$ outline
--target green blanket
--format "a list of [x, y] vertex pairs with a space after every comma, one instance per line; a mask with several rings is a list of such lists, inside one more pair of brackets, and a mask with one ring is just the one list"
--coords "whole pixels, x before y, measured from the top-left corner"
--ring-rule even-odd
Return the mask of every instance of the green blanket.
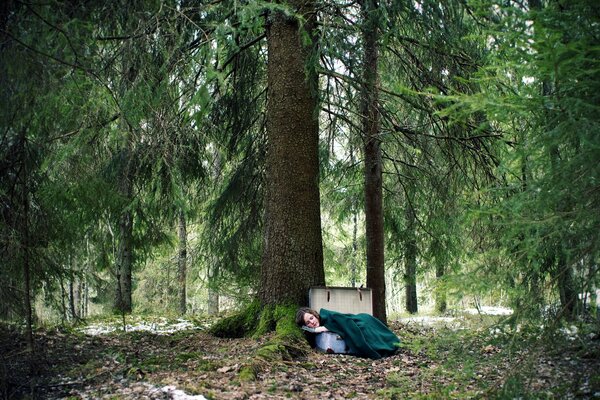
[[319, 312], [321, 319], [321, 324], [331, 331], [336, 333], [344, 339], [351, 352], [356, 355], [373, 359], [379, 359], [394, 354], [400, 343], [400, 339], [388, 328], [380, 321], [374, 317], [368, 314], [343, 314], [338, 312], [322, 309]]

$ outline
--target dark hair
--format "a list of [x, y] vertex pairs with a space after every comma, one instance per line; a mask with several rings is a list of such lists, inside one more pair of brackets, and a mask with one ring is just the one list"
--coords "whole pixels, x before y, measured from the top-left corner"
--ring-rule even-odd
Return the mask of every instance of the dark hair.
[[320, 316], [318, 312], [308, 307], [302, 307], [297, 311], [296, 316], [296, 325], [301, 326], [305, 325], [304, 319], [304, 315], [307, 313], [311, 314], [314, 316], [321, 322], [321, 320]]

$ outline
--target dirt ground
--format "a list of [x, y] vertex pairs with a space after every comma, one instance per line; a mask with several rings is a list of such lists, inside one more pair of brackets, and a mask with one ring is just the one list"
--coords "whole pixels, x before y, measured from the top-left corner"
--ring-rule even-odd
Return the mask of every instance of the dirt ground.
[[266, 340], [217, 338], [202, 330], [195, 329], [159, 335], [151, 332], [112, 333], [94, 336], [57, 329], [36, 332], [36, 356], [33, 371], [27, 362], [23, 337], [14, 330], [2, 328], [0, 342], [0, 349], [3, 360], [0, 370], [0, 395], [5, 399], [35, 398], [48, 399], [279, 399], [296, 398], [300, 399], [451, 398], [600, 398], [600, 339], [592, 333], [583, 335], [585, 343], [580, 339], [559, 341], [560, 345], [533, 347], [527, 343], [517, 347], [507, 339], [498, 340], [486, 330], [486, 335], [466, 333], [453, 334], [446, 330], [395, 322], [390, 325], [404, 343], [395, 356], [376, 361], [344, 355], [328, 355], [313, 351], [306, 357], [289, 361], [263, 362], [256, 382], [244, 382], [239, 379], [239, 370]]

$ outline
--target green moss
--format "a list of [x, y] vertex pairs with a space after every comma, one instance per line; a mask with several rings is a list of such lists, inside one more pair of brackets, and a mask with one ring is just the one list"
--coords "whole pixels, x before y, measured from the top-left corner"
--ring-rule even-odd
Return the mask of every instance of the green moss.
[[307, 370], [313, 370], [317, 368], [317, 365], [313, 362], [302, 362], [298, 364], [301, 368], [303, 368]]
[[185, 362], [191, 359], [201, 358], [202, 354], [198, 352], [190, 352], [188, 353], [180, 353], [176, 355], [175, 360], [181, 362]]
[[261, 358], [267, 361], [275, 361], [285, 359], [289, 359], [286, 348], [283, 344], [279, 343], [270, 342], [257, 350], [256, 356]]
[[265, 307], [261, 313], [259, 322], [257, 326], [252, 335], [255, 339], [260, 337], [275, 329], [275, 322], [273, 312], [273, 307]]
[[210, 333], [218, 337], [227, 338], [239, 338], [247, 336], [255, 331], [261, 314], [261, 307], [259, 301], [254, 301], [243, 310], [230, 316], [224, 318], [219, 321], [210, 329]]
[[206, 372], [215, 371], [220, 368], [221, 368], [221, 364], [214, 361], [208, 360], [199, 360], [198, 364], [196, 367], [196, 371], [201, 372]]
[[239, 380], [243, 382], [248, 382], [255, 381], [257, 378], [257, 372], [255, 366], [251, 365], [245, 365], [240, 369], [239, 376]]

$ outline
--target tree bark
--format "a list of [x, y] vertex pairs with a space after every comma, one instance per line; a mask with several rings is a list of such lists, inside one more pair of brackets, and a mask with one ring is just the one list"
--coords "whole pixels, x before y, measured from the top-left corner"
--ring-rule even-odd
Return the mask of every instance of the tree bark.
[[[22, 142], [23, 166], [23, 177], [22, 181], [23, 189], [23, 211], [22, 234], [22, 254], [23, 266], [24, 288], [24, 307], [26, 322], [26, 344], [28, 352], [33, 359], [34, 350], [33, 329], [33, 316], [32, 303], [31, 282], [30, 259], [30, 242], [29, 219], [29, 180], [27, 162], [26, 139], [23, 134]], [[32, 358], [30, 361], [30, 369], [34, 368]]]
[[187, 233], [185, 216], [183, 211], [179, 211], [178, 233], [179, 241], [178, 264], [178, 293], [179, 305], [178, 310], [181, 315], [186, 315], [186, 286], [187, 264]]
[[75, 283], [75, 279], [76, 278], [72, 277], [69, 280], [69, 301], [71, 320], [74, 321], [77, 319], [76, 300], [76, 296], [74, 287]]
[[378, 101], [378, 27], [376, 15], [378, 5], [376, 0], [362, 0], [364, 53], [363, 68], [362, 107], [361, 111], [364, 139], [364, 155], [365, 199], [367, 274], [367, 286], [373, 291], [373, 315], [384, 323], [387, 323], [384, 253], [384, 230], [383, 207], [381, 142], [379, 134], [380, 124], [380, 115]]
[[[132, 270], [133, 256], [132, 252], [133, 240], [133, 218], [132, 211], [126, 208], [120, 216], [118, 239], [119, 238], [116, 262], [116, 277], [117, 289], [115, 303], [115, 309], [122, 313], [130, 313], [132, 310]], [[122, 161], [122, 169], [119, 183], [119, 190], [124, 199], [128, 201], [132, 198], [132, 180], [130, 170], [130, 143], [127, 143], [127, 147], [123, 150]]]
[[219, 272], [217, 261], [208, 266], [208, 300], [207, 311], [209, 315], [215, 315], [219, 313], [219, 293], [217, 287], [217, 279]]
[[[275, 11], [269, 18], [267, 29], [268, 63], [267, 147], [266, 162], [266, 182], [264, 243], [259, 298], [263, 304], [291, 303], [300, 305], [307, 304], [309, 287], [317, 285], [325, 285], [320, 214], [318, 139], [317, 78], [314, 66], [308, 63], [312, 47], [303, 45], [297, 19]], [[294, 0], [286, 2], [306, 19], [303, 27], [312, 39], [316, 21], [315, 6], [312, 1]]]
[[[118, 189], [126, 204], [119, 221], [119, 246], [117, 257], [116, 273], [117, 277], [116, 309], [124, 314], [132, 312], [132, 281], [133, 247], [133, 213], [129, 207], [133, 198], [133, 181], [134, 177], [132, 156], [134, 144], [133, 132], [125, 116], [121, 116], [120, 126], [125, 137], [120, 156], [120, 165]], [[131, 51], [126, 45], [122, 57], [122, 69], [121, 96], [125, 97], [127, 91], [131, 89], [138, 75], [138, 69], [134, 62], [128, 58]]]
[[415, 213], [410, 204], [407, 204], [406, 212], [407, 228], [407, 233], [409, 236], [406, 241], [405, 260], [405, 279], [406, 301], [406, 311], [413, 314], [418, 312], [418, 306], [416, 282], [417, 260], [417, 244], [415, 235], [416, 219]]
[[121, 217], [120, 226], [120, 239], [117, 257], [118, 257], [116, 269], [117, 277], [117, 288], [116, 309], [123, 313], [130, 313], [132, 310], [132, 239], [132, 231], [133, 219], [130, 211], [126, 211]]
[[[447, 302], [445, 290], [437, 288], [435, 295], [435, 307], [437, 312], [442, 313], [446, 312], [447, 308]], [[445, 266], [442, 262], [437, 262], [436, 269], [436, 279], [439, 283], [443, 277], [445, 273]]]

